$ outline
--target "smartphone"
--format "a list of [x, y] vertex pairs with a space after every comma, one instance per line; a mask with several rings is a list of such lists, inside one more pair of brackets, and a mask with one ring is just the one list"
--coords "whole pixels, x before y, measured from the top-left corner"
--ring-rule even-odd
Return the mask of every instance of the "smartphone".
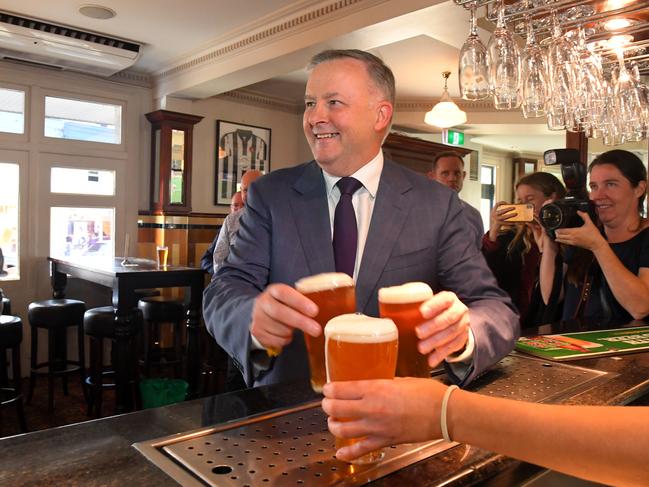
[[524, 204], [511, 204], [503, 205], [499, 208], [510, 210], [505, 215], [509, 213], [513, 215], [505, 220], [507, 222], [529, 222], [533, 221], [534, 217], [534, 208], [533, 204], [528, 203]]

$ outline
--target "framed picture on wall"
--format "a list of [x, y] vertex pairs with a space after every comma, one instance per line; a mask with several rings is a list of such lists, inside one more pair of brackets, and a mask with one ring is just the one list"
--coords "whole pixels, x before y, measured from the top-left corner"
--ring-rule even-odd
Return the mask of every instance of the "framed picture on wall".
[[215, 188], [214, 205], [229, 205], [232, 196], [239, 188], [241, 177], [247, 170], [254, 169], [267, 173], [270, 168], [271, 129], [222, 120], [217, 120], [216, 127], [216, 146]]

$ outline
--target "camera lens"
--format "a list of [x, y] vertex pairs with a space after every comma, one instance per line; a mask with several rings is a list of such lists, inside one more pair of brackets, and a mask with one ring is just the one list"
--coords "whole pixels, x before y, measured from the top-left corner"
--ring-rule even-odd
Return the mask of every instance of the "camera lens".
[[550, 230], [553, 230], [561, 227], [563, 216], [562, 212], [560, 207], [553, 203], [551, 203], [542, 207], [540, 213], [540, 219], [544, 227]]

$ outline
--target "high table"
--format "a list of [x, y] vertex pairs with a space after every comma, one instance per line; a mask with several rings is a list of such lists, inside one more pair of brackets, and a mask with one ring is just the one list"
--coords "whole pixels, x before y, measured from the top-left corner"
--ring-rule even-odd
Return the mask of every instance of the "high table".
[[143, 259], [129, 259], [136, 265], [122, 266], [123, 258], [80, 258], [74, 261], [59, 258], [47, 257], [51, 264], [51, 279], [54, 299], [61, 299], [65, 297], [65, 290], [68, 276], [90, 281], [112, 289], [112, 298], [116, 319], [116, 337], [114, 347], [114, 364], [116, 379], [116, 412], [127, 412], [133, 409], [131, 397], [128, 393], [128, 386], [130, 378], [129, 361], [129, 327], [138, 303], [135, 290], [168, 287], [188, 287], [190, 291], [190, 302], [187, 317], [187, 377], [190, 397], [196, 396], [200, 363], [199, 333], [200, 329], [200, 318], [204, 280], [204, 270], [197, 268], [174, 266], [158, 267], [155, 262]]
[[[177, 483], [132, 447], [134, 443], [234, 420], [255, 414], [294, 406], [317, 398], [306, 380], [300, 383], [256, 388], [189, 401], [169, 406], [16, 436], [0, 440], [0, 485], [75, 485], [98, 486], [131, 483], [144, 486], [173, 486]], [[513, 486], [539, 472], [540, 468], [482, 449], [460, 444], [442, 453], [432, 456], [375, 481], [372, 485], [390, 487], [396, 485], [425, 485], [464, 486], [468, 485]], [[649, 351], [615, 357], [601, 357], [576, 361], [571, 364], [613, 373], [611, 379], [597, 384], [564, 402], [575, 404], [611, 405], [629, 403], [649, 392]], [[558, 330], [543, 328], [545, 333]], [[576, 331], [563, 328], [557, 331]]]

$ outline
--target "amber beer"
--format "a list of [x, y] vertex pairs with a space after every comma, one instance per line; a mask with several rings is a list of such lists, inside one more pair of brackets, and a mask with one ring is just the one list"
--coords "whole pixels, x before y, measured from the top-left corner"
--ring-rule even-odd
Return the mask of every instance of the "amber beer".
[[[320, 310], [314, 319], [324, 328], [330, 319], [341, 314], [354, 313], [356, 308], [354, 281], [349, 275], [342, 273], [323, 273], [298, 280], [295, 284], [296, 289], [315, 303]], [[326, 380], [324, 349], [324, 332], [317, 339], [305, 334], [304, 337], [308, 353], [312, 388], [317, 392], [321, 392]]]
[[399, 331], [399, 351], [396, 371], [396, 375], [400, 377], [430, 377], [430, 368], [427, 362], [427, 357], [419, 352], [417, 348], [418, 340], [414, 329], [425, 320], [419, 310], [420, 305], [433, 296], [432, 289], [424, 282], [412, 282], [403, 285], [379, 289], [379, 309], [381, 317], [393, 319]]
[[[346, 314], [334, 318], [328, 322], [324, 330], [325, 338], [325, 350], [327, 377], [327, 381], [340, 381], [382, 379], [394, 379], [398, 348], [398, 331], [392, 320], [370, 317], [360, 314]], [[360, 464], [373, 462], [381, 460], [383, 456], [382, 449], [369, 453], [352, 462]], [[342, 439], [336, 438], [336, 449], [352, 444], [359, 439]]]
[[158, 267], [165, 267], [167, 266], [168, 254], [168, 247], [166, 246], [157, 246], [157, 261]]

